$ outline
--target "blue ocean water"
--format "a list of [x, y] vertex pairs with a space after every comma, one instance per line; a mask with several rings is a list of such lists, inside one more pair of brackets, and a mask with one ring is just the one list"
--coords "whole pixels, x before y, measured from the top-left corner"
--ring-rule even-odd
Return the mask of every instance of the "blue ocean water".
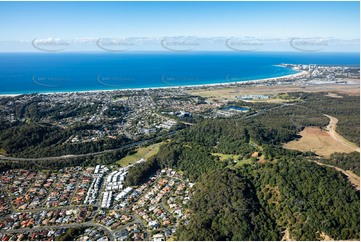
[[198, 52], [186, 53], [154, 52], [132, 53], [0, 53], [0, 94], [17, 94], [62, 92], [77, 91], [110, 90], [136, 88], [166, 87], [224, 83], [276, 77], [296, 73], [293, 69], [275, 66], [282, 63], [330, 65], [359, 65], [359, 53], [310, 53], [280, 52], [276, 53], [268, 52], [237, 53], [233, 52]]

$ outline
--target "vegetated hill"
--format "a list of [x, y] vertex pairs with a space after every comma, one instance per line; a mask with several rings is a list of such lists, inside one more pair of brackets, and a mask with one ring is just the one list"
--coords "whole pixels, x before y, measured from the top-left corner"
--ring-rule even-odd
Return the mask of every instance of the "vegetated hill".
[[[171, 167], [182, 170], [186, 176], [197, 183], [197, 188], [189, 206], [191, 216], [188, 225], [183, 224], [178, 231], [178, 240], [281, 240], [283, 231], [288, 229], [292, 239], [303, 240], [320, 240], [320, 233], [324, 233], [335, 239], [359, 239], [359, 194], [340, 173], [332, 169], [319, 166], [308, 159], [312, 159], [313, 155], [283, 149], [280, 145], [266, 144], [262, 145], [264, 154], [267, 160], [264, 164], [256, 163], [252, 165], [236, 166], [230, 161], [220, 161], [209, 153], [216, 147], [202, 146], [198, 140], [206, 140], [211, 137], [222, 137], [224, 120], [212, 120], [205, 122], [213, 128], [219, 127], [216, 132], [197, 132], [204, 129], [204, 124], [200, 124], [180, 134], [178, 138], [167, 144], [162, 146], [159, 153], [149, 161], [139, 165], [155, 168], [146, 163], [155, 161], [158, 167]], [[139, 177], [147, 175], [146, 170], [137, 168]], [[226, 129], [239, 129], [240, 127], [230, 122]], [[193, 134], [197, 134], [195, 142], [191, 142]], [[183, 143], [178, 140], [189, 140]]]
[[213, 171], [203, 176], [197, 186], [197, 188], [189, 206], [191, 210], [191, 216], [189, 224], [185, 226], [184, 225], [179, 228], [178, 239], [181, 240], [278, 240], [280, 235], [279, 231], [272, 220], [262, 207], [256, 195], [256, 191], [250, 180], [245, 178], [231, 170], [227, 169], [220, 171]]
[[249, 171], [253, 183], [257, 191], [257, 195], [263, 207], [280, 228], [288, 229], [292, 238], [299, 240], [313, 240], [320, 239], [319, 234], [322, 232], [337, 240], [355, 239], [359, 238], [360, 215], [359, 202], [360, 199], [359, 194], [348, 182], [341, 173], [331, 168], [325, 168], [304, 159], [290, 159], [286, 157], [282, 160], [275, 163], [267, 163], [264, 165], [258, 165]]
[[130, 141], [127, 137], [123, 136], [117, 139], [112, 139], [108, 138], [95, 142], [75, 143], [65, 142], [71, 137], [89, 129], [101, 129], [101, 126], [87, 124], [83, 125], [75, 125], [66, 129], [62, 129], [58, 127], [50, 125], [44, 125], [32, 123], [24, 123], [10, 128], [6, 130], [0, 131], [0, 148], [6, 151], [7, 154], [11, 156], [24, 157], [38, 157], [59, 156], [69, 154], [81, 154], [106, 150], [119, 147]]
[[336, 170], [324, 168], [305, 160], [292, 161], [286, 159], [275, 163], [258, 164], [250, 166], [245, 166], [234, 171], [227, 170], [211, 172], [200, 179], [197, 188], [189, 206], [191, 215], [189, 224], [180, 226], [177, 239], [184, 240], [281, 240], [283, 231], [288, 229], [293, 240], [319, 240], [322, 232], [337, 240], [354, 239], [359, 239], [359, 195]]
[[[297, 133], [308, 125], [322, 127], [328, 124], [328, 120], [322, 113], [334, 115], [340, 120], [344, 119], [342, 114], [336, 115], [337, 110], [349, 105], [348, 110], [355, 108], [355, 100], [351, 101], [345, 98], [345, 104], [335, 106], [335, 110], [321, 110], [319, 105], [323, 105], [316, 97], [324, 94], [311, 94], [311, 98], [295, 105], [284, 105], [250, 118], [220, 119], [205, 120], [178, 134], [176, 138], [160, 148], [160, 152], [152, 159], [160, 168], [169, 167], [182, 170], [187, 177], [197, 182], [196, 189], [188, 208], [191, 215], [189, 221], [183, 221], [177, 233], [177, 239], [184, 240], [280, 240], [284, 231], [289, 231], [290, 237], [295, 240], [321, 240], [321, 234], [325, 234], [336, 240], [359, 239], [360, 213], [359, 205], [360, 195], [341, 173], [331, 168], [324, 167], [314, 164], [315, 154], [282, 149], [282, 143], [297, 138]], [[240, 154], [241, 158], [248, 159], [256, 149], [262, 157], [264, 161], [251, 164], [235, 164], [233, 160], [222, 160], [210, 154], [217, 152], [231, 154]], [[358, 169], [354, 162], [356, 154], [336, 154], [324, 161], [353, 169]], [[340, 165], [339, 159], [346, 161]], [[355, 116], [351, 120], [358, 120]]]

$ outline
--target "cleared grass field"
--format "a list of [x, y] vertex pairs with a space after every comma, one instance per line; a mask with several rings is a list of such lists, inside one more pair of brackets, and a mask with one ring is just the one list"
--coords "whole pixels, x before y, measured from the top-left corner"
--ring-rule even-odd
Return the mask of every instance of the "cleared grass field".
[[6, 150], [2, 148], [0, 150], [0, 155], [6, 155]]
[[240, 156], [238, 155], [229, 154], [217, 153], [212, 153], [213, 156], [218, 156], [222, 162], [223, 161], [229, 159], [233, 159], [231, 160], [236, 161], [238, 162], [228, 165], [229, 168], [234, 169], [234, 168], [242, 166], [246, 164], [254, 164], [254, 162], [251, 158], [247, 159], [244, 159], [240, 160]]
[[221, 161], [227, 160], [228, 159], [237, 160], [239, 159], [239, 155], [228, 154], [218, 153], [212, 153], [213, 156], [218, 156]]
[[333, 137], [328, 131], [324, 131], [317, 127], [306, 127], [303, 131], [298, 134], [302, 136], [299, 140], [295, 140], [285, 144], [284, 147], [288, 149], [301, 151], [305, 152], [310, 151], [324, 157], [329, 157], [333, 153], [337, 152], [348, 153], [356, 151]]
[[249, 165], [256, 163], [250, 159], [246, 159], [244, 160], [238, 161], [235, 165], [234, 167], [240, 167], [246, 164], [251, 164]]
[[126, 166], [130, 164], [132, 164], [141, 159], [147, 159], [152, 156], [158, 153], [160, 146], [165, 142], [160, 142], [162, 143], [158, 143], [143, 147], [138, 148], [136, 153], [127, 156], [118, 161], [117, 164], [121, 165], [122, 166]]

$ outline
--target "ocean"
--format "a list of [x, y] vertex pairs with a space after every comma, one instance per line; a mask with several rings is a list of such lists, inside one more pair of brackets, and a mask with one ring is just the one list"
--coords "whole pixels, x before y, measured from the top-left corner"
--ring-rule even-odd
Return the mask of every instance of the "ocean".
[[359, 53], [289, 52], [198, 52], [181, 53], [169, 52], [152, 52], [102, 53], [0, 53], [0, 94], [18, 94], [41, 93], [86, 91], [143, 88], [170, 87], [238, 82], [282, 76], [296, 73], [297, 71], [276, 65], [284, 63], [301, 64], [334, 65], [354, 65], [359, 66]]

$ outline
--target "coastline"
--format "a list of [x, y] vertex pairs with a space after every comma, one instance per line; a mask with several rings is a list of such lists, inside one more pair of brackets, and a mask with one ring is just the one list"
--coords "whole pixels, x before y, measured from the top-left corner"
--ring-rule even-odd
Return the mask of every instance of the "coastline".
[[[240, 81], [228, 82], [221, 83], [203, 84], [188, 85], [176, 86], [150, 87], [144, 88], [135, 88], [113, 89], [96, 90], [74, 91], [70, 91], [48, 92], [31, 93], [9, 94], [0, 94], [0, 98], [3, 97], [14, 97], [22, 95], [30, 95], [34, 94], [43, 95], [66, 94], [77, 93], [94, 93], [122, 91], [142, 91], [162, 89], [171, 89], [190, 88], [194, 87], [195, 88], [209, 87], [224, 86], [228, 86], [238, 84], [256, 84], [265, 82], [278, 80], [281, 81], [286, 78], [295, 78], [310, 74], [306, 71], [301, 71], [292, 67], [293, 71], [298, 71], [298, 73], [289, 74], [281, 76], [275, 77], [256, 79]], [[274, 65], [279, 67], [289, 68], [282, 65]]]

